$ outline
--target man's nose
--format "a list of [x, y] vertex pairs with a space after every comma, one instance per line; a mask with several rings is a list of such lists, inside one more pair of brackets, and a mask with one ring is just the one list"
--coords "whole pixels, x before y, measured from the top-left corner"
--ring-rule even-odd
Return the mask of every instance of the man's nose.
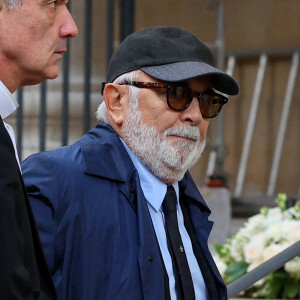
[[181, 113], [181, 121], [190, 125], [197, 125], [201, 122], [203, 118], [200, 109], [199, 102], [197, 97], [194, 97], [191, 103], [188, 108]]
[[78, 33], [78, 29], [76, 24], [74, 20], [67, 7], [65, 5], [63, 8], [62, 16], [61, 14], [62, 25], [60, 28], [60, 37], [64, 38], [68, 38], [75, 37]]

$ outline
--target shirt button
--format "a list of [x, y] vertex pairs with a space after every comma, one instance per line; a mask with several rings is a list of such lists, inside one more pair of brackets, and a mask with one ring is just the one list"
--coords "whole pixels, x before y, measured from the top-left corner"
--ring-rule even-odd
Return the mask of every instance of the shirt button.
[[153, 256], [148, 256], [147, 258], [149, 262], [153, 262], [154, 259]]

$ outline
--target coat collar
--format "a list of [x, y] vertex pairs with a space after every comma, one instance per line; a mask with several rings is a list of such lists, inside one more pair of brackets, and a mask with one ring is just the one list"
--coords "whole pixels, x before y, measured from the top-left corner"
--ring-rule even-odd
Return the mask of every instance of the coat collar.
[[185, 194], [185, 197], [188, 197], [193, 202], [197, 205], [200, 205], [202, 211], [206, 211], [209, 215], [211, 212], [203, 198], [193, 180], [189, 172], [187, 172], [182, 180], [179, 182], [180, 192]]
[[121, 182], [126, 182], [129, 178], [134, 170], [134, 167], [129, 156], [126, 151], [119, 137], [110, 125], [104, 123], [100, 123], [86, 134], [78, 141], [82, 152], [83, 160], [84, 172], [91, 175], [94, 175]]

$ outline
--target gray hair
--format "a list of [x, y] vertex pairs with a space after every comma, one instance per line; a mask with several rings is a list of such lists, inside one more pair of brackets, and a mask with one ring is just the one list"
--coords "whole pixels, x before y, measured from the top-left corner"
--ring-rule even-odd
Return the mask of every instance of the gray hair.
[[8, 8], [8, 10], [12, 10], [22, 5], [23, 4], [23, 0], [0, 0], [0, 1], [4, 1], [3, 2]]
[[[131, 83], [136, 80], [137, 80], [138, 76], [138, 70], [135, 70], [121, 75], [114, 80], [113, 83], [117, 84], [121, 84], [126, 82]], [[137, 87], [131, 86], [129, 84], [129, 93], [130, 105], [131, 109], [138, 109], [138, 102], [139, 90]], [[98, 120], [103, 122], [108, 123], [107, 116], [107, 109], [104, 100], [99, 106], [96, 113], [96, 116]]]

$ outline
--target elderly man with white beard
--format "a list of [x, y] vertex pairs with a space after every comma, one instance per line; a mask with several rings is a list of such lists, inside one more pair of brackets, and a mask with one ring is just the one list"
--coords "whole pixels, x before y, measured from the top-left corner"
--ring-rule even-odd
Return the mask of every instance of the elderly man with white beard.
[[187, 170], [195, 164], [204, 148], [207, 129], [211, 118], [216, 117], [228, 99], [225, 95], [236, 95], [239, 91], [238, 85], [232, 77], [215, 68], [211, 51], [191, 33], [178, 27], [151, 27], [136, 32], [126, 38], [111, 59], [107, 74], [107, 81], [101, 85], [104, 99], [97, 112], [100, 123], [73, 145], [31, 156], [22, 165], [25, 181], [40, 233], [41, 240], [58, 295], [58, 299], [87, 300], [174, 300], [227, 299], [226, 288], [220, 276], [209, 251], [207, 241], [212, 225], [208, 218], [210, 211]]

